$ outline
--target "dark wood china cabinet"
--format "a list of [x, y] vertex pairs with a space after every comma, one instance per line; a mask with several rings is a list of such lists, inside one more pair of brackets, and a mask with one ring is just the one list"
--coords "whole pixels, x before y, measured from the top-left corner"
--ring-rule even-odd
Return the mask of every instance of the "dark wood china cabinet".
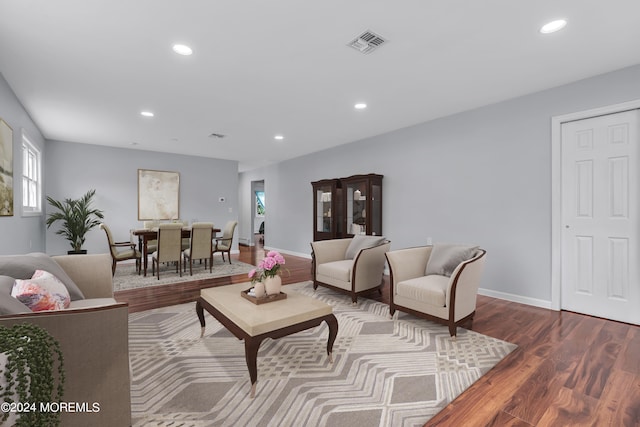
[[336, 179], [328, 179], [312, 182], [314, 207], [313, 212], [314, 241], [348, 237], [358, 234], [369, 235], [382, 235], [382, 175], [374, 174], [365, 174]]

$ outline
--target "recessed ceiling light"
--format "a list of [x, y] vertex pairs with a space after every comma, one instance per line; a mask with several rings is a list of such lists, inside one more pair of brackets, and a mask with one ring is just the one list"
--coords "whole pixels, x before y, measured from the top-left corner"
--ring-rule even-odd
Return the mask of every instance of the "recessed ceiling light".
[[556, 20], [548, 23], [541, 27], [539, 31], [544, 34], [552, 33], [560, 30], [566, 26], [567, 22], [566, 20], [562, 19], [558, 20]]
[[194, 52], [193, 51], [189, 46], [181, 44], [174, 44], [172, 48], [174, 52], [180, 55], [188, 56], [192, 54]]
[[154, 117], [154, 113], [149, 111], [143, 111], [140, 113], [142, 116], [149, 117]]
[[363, 109], [367, 108], [367, 104], [365, 103], [358, 103], [354, 105], [354, 108], [357, 109]]
[[284, 138], [284, 136], [282, 135], [276, 135], [275, 134], [274, 139], [279, 140], [283, 140]]

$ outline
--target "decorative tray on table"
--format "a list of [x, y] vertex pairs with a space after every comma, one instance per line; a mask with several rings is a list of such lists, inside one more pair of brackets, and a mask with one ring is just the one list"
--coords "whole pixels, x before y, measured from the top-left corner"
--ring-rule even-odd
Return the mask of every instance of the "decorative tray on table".
[[266, 295], [260, 298], [256, 298], [253, 294], [250, 294], [250, 292], [253, 288], [241, 291], [241, 296], [244, 298], [257, 305], [282, 300], [287, 298], [287, 293], [281, 292], [278, 294], [270, 295]]

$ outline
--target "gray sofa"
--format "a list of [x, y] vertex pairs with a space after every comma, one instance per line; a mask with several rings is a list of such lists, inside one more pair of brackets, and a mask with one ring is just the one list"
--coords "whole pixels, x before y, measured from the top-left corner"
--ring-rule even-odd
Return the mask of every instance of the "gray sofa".
[[[99, 403], [100, 412], [85, 412], [63, 413], [61, 425], [68, 426], [107, 425], [112, 426], [131, 426], [130, 378], [128, 342], [128, 309], [126, 303], [117, 303], [113, 296], [110, 254], [50, 256], [40, 253], [23, 255], [0, 256], [0, 326], [10, 326], [20, 323], [31, 323], [41, 326], [60, 343], [64, 358], [66, 380], [63, 401], [68, 402], [78, 402]], [[26, 279], [31, 277], [36, 268], [51, 272], [65, 284], [71, 296], [71, 306], [66, 310], [33, 312], [10, 295], [12, 278]]]

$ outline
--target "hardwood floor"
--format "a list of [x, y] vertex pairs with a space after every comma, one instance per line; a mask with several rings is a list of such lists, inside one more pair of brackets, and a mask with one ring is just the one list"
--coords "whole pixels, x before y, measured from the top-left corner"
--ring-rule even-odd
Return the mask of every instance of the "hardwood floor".
[[[170, 285], [153, 286], [114, 292], [115, 299], [120, 302], [128, 302], [130, 313], [166, 306], [194, 301], [199, 297], [201, 289], [205, 288], [249, 281], [246, 274], [222, 277], [190, 282], [177, 283]], [[286, 256], [286, 267], [289, 273], [282, 276], [283, 284], [290, 284], [311, 279], [311, 263], [309, 259], [297, 257]], [[240, 254], [232, 254], [232, 260], [244, 262], [255, 266], [264, 255], [264, 250], [254, 247], [240, 246]]]
[[[569, 312], [557, 312], [478, 295], [477, 311], [472, 330], [517, 344], [518, 348], [426, 424], [428, 426], [620, 426], [640, 426], [640, 327]], [[116, 300], [129, 302], [131, 312], [196, 300], [201, 288], [245, 281], [246, 277], [242, 275], [189, 284], [170, 285], [116, 293]], [[282, 278], [285, 285], [311, 279], [311, 263], [309, 259], [286, 256], [289, 275]], [[234, 255], [232, 259], [254, 264], [264, 254], [260, 248], [240, 247], [240, 255]], [[372, 291], [370, 297], [384, 303], [389, 301], [388, 277], [385, 277], [385, 285], [382, 295]]]
[[476, 318], [472, 330], [517, 344], [518, 348], [498, 365], [428, 423], [429, 426], [443, 425], [508, 426], [640, 426], [640, 327], [569, 312], [557, 312], [491, 298], [479, 295]]

